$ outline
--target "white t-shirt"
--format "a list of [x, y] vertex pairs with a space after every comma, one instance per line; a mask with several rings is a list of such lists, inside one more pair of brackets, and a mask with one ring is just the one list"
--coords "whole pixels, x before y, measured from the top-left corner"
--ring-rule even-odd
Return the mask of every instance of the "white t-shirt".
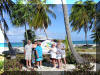
[[56, 58], [56, 56], [57, 48], [55, 47], [53, 48], [51, 48], [51, 58]]
[[66, 52], [64, 52], [66, 51], [61, 49], [66, 47], [65, 46], [62, 42], [61, 44], [57, 46], [58, 50], [60, 50], [62, 55], [65, 55]]
[[24, 55], [30, 55], [32, 52], [32, 44], [29, 45], [28, 43], [26, 46], [25, 44], [25, 48], [26, 54]]

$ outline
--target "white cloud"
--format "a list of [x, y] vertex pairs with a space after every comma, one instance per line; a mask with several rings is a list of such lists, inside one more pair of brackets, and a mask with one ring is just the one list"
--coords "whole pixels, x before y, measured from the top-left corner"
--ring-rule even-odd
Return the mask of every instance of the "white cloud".
[[14, 36], [23, 35], [25, 31], [25, 30], [17, 28], [15, 29], [16, 28], [13, 29], [8, 31], [7, 34], [9, 36]]
[[47, 4], [62, 4], [62, 1], [63, 1], [63, 4], [66, 4], [66, 0], [52, 0], [47, 0]]

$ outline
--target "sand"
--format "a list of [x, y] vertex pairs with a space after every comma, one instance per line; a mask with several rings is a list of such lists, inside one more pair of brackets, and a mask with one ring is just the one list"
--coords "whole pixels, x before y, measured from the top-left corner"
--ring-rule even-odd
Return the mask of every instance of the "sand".
[[[75, 65], [73, 64], [68, 64], [64, 65], [63, 63], [63, 67], [61, 69], [50, 67], [52, 66], [46, 67], [48, 66], [42, 66], [42, 68], [40, 69], [34, 68], [35, 71], [73, 71], [75, 69]], [[100, 70], [100, 64], [92, 63], [90, 64], [95, 66], [94, 67], [91, 71], [96, 71]], [[22, 71], [32, 71], [30, 70], [24, 66], [22, 67]], [[98, 65], [99, 66], [97, 70], [96, 65]], [[49, 63], [48, 65], [50, 65]]]

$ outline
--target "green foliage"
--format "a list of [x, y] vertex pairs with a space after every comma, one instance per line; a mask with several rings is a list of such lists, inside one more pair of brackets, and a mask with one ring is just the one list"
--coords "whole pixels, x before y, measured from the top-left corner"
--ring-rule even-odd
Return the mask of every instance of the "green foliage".
[[43, 26], [43, 24], [46, 29], [48, 26], [48, 24], [51, 24], [51, 21], [48, 15], [48, 13], [54, 17], [55, 19], [56, 17], [56, 16], [54, 12], [50, 9], [50, 7], [54, 7], [54, 5], [48, 5], [44, 4], [45, 2], [45, 0], [41, 2], [40, 0], [32, 0], [25, 3], [27, 4], [20, 4], [24, 2], [22, 1], [21, 3], [21, 0], [18, 0], [17, 4], [14, 5], [14, 7], [12, 7], [12, 15], [11, 13], [12, 17], [12, 21], [15, 26], [22, 26], [28, 23], [28, 24], [30, 28], [34, 27], [32, 28], [37, 29], [41, 28], [42, 30]]
[[82, 29], [83, 29], [85, 33], [85, 37], [86, 43], [87, 45], [87, 34], [88, 30], [93, 29], [95, 27], [96, 21], [96, 16], [95, 18], [96, 14], [95, 16], [96, 12], [95, 7], [96, 3], [93, 1], [87, 1], [81, 2], [83, 1], [77, 1], [76, 4], [73, 5], [71, 10], [71, 14], [69, 18], [70, 24], [71, 22], [72, 30], [72, 31], [76, 31], [80, 32], [81, 30]]
[[82, 72], [86, 71], [90, 71], [94, 68], [94, 64], [93, 66], [89, 64], [76, 64], [76, 68], [75, 71], [81, 71]]
[[66, 50], [68, 50], [69, 44], [68, 45], [67, 35], [65, 38], [65, 42]]
[[96, 23], [95, 27], [92, 32], [94, 33], [92, 35], [91, 33], [91, 38], [93, 38], [94, 42], [99, 43], [100, 43], [100, 8], [99, 10], [100, 6], [99, 8], [100, 1], [97, 5], [96, 10]]
[[92, 39], [93, 37], [94, 42], [99, 43], [100, 43], [100, 29], [99, 29], [95, 31], [94, 31], [91, 36]]
[[[12, 60], [6, 57], [5, 58], [5, 66], [4, 64], [5, 71], [20, 71], [22, 69], [22, 65], [24, 65], [25, 61], [21, 61], [24, 59], [24, 54], [17, 54], [16, 57], [17, 58]], [[24, 63], [23, 64], [23, 62], [24, 62]]]
[[11, 6], [13, 6], [14, 2], [11, 0], [0, 0], [0, 18], [1, 16], [0, 21], [2, 21], [4, 24], [5, 30], [6, 30], [10, 29], [8, 27], [8, 23], [7, 25], [6, 20], [3, 15], [4, 15], [4, 12], [10, 15], [11, 13], [10, 5]]
[[4, 61], [0, 61], [0, 70], [3, 69], [4, 65]]
[[65, 47], [66, 55], [66, 60], [68, 64], [75, 64], [76, 62], [71, 51], [69, 50], [69, 46], [67, 38], [67, 37], [66, 35], [65, 40], [61, 41], [64, 43], [66, 48]]
[[71, 26], [74, 28], [71, 30], [76, 31], [78, 30], [79, 32], [82, 28], [88, 30], [90, 28], [91, 30], [93, 23], [94, 25], [94, 21], [93, 20], [95, 19], [95, 15], [96, 11], [95, 13], [96, 9], [95, 11], [95, 5], [96, 3], [92, 1], [84, 1], [86, 2], [77, 1], [76, 4], [73, 5], [71, 10], [71, 14], [69, 19], [70, 19]]
[[[27, 30], [28, 39], [32, 41], [33, 42], [34, 41], [36, 37], [35, 32], [31, 30]], [[25, 41], [27, 39], [26, 32], [24, 33]]]
[[76, 62], [72, 53], [70, 52], [72, 51], [67, 50], [66, 55], [66, 60], [68, 64], [76, 64]]

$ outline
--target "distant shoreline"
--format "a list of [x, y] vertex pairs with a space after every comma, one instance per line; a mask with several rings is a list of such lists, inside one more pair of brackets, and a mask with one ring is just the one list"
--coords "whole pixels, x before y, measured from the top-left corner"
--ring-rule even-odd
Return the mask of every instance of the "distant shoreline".
[[[11, 42], [13, 48], [14, 47], [23, 47], [23, 42]], [[75, 46], [76, 45], [81, 45], [79, 46], [84, 45], [87, 43], [84, 41], [73, 41], [73, 45]], [[89, 45], [95, 45], [97, 44], [92, 41], [90, 39], [88, 42]], [[0, 47], [7, 47], [7, 43], [0, 43]]]
[[[7, 47], [0, 47], [0, 53], [1, 55], [3, 51], [9, 51], [9, 48]], [[24, 51], [24, 47], [13, 47], [13, 48], [21, 51], [22, 53]], [[80, 47], [86, 44], [73, 44], [73, 47]], [[90, 47], [96, 47], [96, 44], [88, 44], [93, 46]]]

